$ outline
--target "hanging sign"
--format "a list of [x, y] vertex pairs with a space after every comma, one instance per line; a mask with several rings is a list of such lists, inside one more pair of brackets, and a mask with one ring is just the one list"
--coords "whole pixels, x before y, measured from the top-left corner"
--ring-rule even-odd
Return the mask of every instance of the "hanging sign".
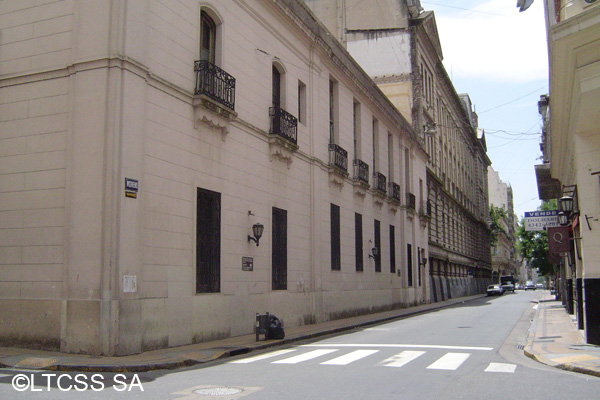
[[558, 210], [550, 210], [548, 211], [543, 211], [525, 212], [524, 220], [525, 226], [525, 231], [544, 231], [547, 227], [554, 226], [558, 226]]

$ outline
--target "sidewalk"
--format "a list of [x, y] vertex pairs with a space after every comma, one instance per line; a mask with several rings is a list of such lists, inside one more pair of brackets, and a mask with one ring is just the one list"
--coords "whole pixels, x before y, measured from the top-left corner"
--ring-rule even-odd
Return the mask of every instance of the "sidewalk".
[[542, 363], [558, 368], [600, 377], [600, 346], [586, 344], [582, 332], [578, 330], [576, 324], [567, 312], [561, 302], [554, 300], [554, 296], [545, 291], [538, 298], [539, 302], [524, 350], [527, 356]]
[[[112, 357], [102, 357], [15, 348], [0, 347], [0, 367], [61, 371], [112, 372], [139, 372], [162, 369], [174, 369], [212, 361], [222, 358], [326, 335], [348, 331], [367, 326], [444, 308], [481, 298], [485, 295], [477, 295], [430, 304], [316, 324], [290, 328], [286, 328], [286, 338], [282, 340], [262, 340], [257, 342], [254, 334], [229, 338], [221, 340], [152, 351], [128, 356]], [[540, 362], [563, 369], [600, 376], [600, 346], [586, 345], [581, 334], [576, 328], [571, 319], [559, 302], [554, 301], [548, 292], [541, 292], [535, 316], [524, 351], [526, 355]]]

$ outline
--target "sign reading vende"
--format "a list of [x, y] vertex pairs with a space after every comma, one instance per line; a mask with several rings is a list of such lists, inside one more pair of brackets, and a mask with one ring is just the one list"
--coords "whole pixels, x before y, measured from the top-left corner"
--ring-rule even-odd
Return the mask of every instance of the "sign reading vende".
[[554, 226], [558, 226], [558, 210], [551, 210], [547, 211], [543, 211], [525, 212], [524, 223], [525, 221], [525, 231], [544, 231], [546, 227]]

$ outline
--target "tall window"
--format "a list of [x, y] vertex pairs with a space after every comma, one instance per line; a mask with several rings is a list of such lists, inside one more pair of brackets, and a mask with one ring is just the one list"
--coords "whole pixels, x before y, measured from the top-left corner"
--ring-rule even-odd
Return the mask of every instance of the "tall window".
[[353, 159], [360, 159], [360, 147], [361, 143], [360, 141], [361, 135], [361, 131], [360, 127], [361, 123], [361, 116], [360, 118], [361, 110], [361, 104], [356, 100], [354, 100], [353, 105], [353, 127], [354, 157]]
[[420, 287], [422, 284], [421, 270], [422, 256], [422, 250], [419, 246], [418, 249], [417, 253], [418, 259], [417, 258], [418, 263], [418, 269], [417, 267], [418, 273], [418, 286]]
[[196, 293], [216, 293], [220, 291], [220, 249], [221, 227], [221, 194], [216, 192], [198, 188], [197, 193], [196, 263]]
[[306, 98], [306, 85], [299, 80], [298, 83], [298, 121], [301, 123], [306, 124], [306, 111], [307, 107]]
[[379, 123], [377, 119], [373, 117], [372, 124], [373, 149], [373, 172], [381, 172], [377, 169], [379, 168], [378, 162], [379, 154]]
[[331, 269], [337, 271], [341, 270], [341, 249], [340, 226], [340, 207], [334, 204], [330, 204], [330, 214], [331, 236]]
[[363, 272], [363, 234], [362, 219], [362, 215], [358, 213], [355, 213], [355, 256], [356, 272]]
[[287, 211], [273, 207], [272, 212], [272, 290], [287, 290]]
[[407, 285], [409, 286], [413, 286], [413, 261], [412, 250], [412, 246], [411, 244], [407, 244]]
[[200, 60], [207, 61], [213, 64], [215, 63], [215, 59], [216, 25], [212, 18], [203, 10], [201, 13], [201, 35]]
[[410, 183], [411, 176], [411, 172], [410, 164], [411, 166], [410, 155], [410, 150], [406, 147], [404, 153], [405, 169], [405, 180], [404, 185], [406, 194], [411, 192], [411, 181]]
[[381, 272], [381, 242], [380, 221], [378, 220], [374, 220], [374, 238], [375, 242], [374, 247], [377, 248], [376, 254], [375, 257], [375, 272]]
[[281, 108], [281, 74], [278, 68], [274, 64], [272, 67], [272, 106], [275, 108]]
[[390, 255], [390, 272], [392, 273], [396, 273], [396, 269], [395, 240], [395, 226], [391, 225], [389, 227]]
[[336, 139], [337, 132], [337, 116], [338, 110], [337, 97], [337, 93], [338, 89], [337, 84], [333, 79], [329, 79], [329, 101], [330, 137], [330, 142], [328, 143], [334, 144]]
[[393, 136], [388, 130], [388, 176], [389, 182], [394, 182], [394, 176], [393, 172], [394, 158]]

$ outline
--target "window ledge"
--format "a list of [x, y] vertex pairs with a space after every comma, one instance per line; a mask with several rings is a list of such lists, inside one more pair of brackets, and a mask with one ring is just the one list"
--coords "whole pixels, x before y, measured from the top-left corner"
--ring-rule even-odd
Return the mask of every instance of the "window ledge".
[[338, 167], [330, 165], [328, 169], [329, 176], [329, 180], [330, 184], [338, 185], [340, 189], [341, 191], [346, 180], [345, 179], [349, 176], [348, 172], [345, 171]]
[[294, 152], [298, 150], [299, 146], [287, 140], [276, 135], [270, 135], [268, 142], [269, 142], [270, 158], [271, 161], [276, 158], [286, 163], [289, 169], [292, 162]]
[[228, 130], [229, 123], [237, 118], [237, 113], [204, 95], [195, 95], [192, 103], [194, 110], [194, 126], [196, 130], [201, 126], [206, 126], [220, 133], [224, 142], [229, 131]]

